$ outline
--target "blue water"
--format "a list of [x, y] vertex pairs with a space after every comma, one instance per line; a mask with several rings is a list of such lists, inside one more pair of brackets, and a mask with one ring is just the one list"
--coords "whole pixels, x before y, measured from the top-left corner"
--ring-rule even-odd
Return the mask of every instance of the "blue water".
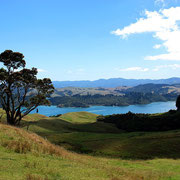
[[[106, 115], [122, 113], [126, 113], [129, 111], [136, 113], [160, 113], [169, 111], [171, 109], [176, 109], [174, 101], [170, 101], [166, 102], [156, 102], [149, 104], [143, 105], [139, 105], [121, 106], [92, 106], [88, 108], [70, 108], [72, 107], [64, 108], [59, 108], [55, 106], [40, 106], [38, 107], [39, 113], [44, 115], [49, 116], [71, 112], [76, 112], [85, 111], [101, 115]], [[36, 113], [36, 110], [35, 110], [30, 113]]]

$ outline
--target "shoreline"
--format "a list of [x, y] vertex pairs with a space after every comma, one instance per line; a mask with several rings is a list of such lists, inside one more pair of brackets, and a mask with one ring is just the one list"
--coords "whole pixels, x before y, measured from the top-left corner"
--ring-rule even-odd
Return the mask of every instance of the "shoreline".
[[[38, 106], [39, 114], [42, 114], [46, 116], [50, 116], [59, 114], [63, 114], [71, 112], [79, 112], [84, 111], [100, 115], [101, 115], [122, 114], [130, 111], [136, 113], [161, 113], [169, 111], [171, 109], [176, 109], [175, 102], [176, 101], [168, 101], [164, 102], [153, 102], [149, 104], [143, 104], [124, 106], [91, 106], [87, 108], [77, 107], [70, 107], [58, 108], [58, 107], [53, 105], [51, 106]], [[35, 110], [31, 112], [31, 114], [36, 113], [36, 110]]]

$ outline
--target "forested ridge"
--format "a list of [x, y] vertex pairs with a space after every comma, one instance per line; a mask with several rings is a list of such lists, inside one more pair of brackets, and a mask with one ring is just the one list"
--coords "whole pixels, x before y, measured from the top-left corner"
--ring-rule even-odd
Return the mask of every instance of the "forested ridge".
[[165, 101], [172, 101], [176, 99], [177, 98], [177, 94], [172, 93], [166, 94], [161, 95], [157, 93], [149, 93], [131, 92], [127, 92], [126, 94], [122, 96], [112, 95], [113, 94], [105, 95], [98, 95], [100, 94], [92, 95], [77, 95], [69, 96], [55, 97], [51, 97], [50, 100], [52, 104], [53, 105], [57, 105], [60, 107], [87, 107], [93, 105], [112, 106], [122, 106], [136, 104], [147, 104], [152, 102]]

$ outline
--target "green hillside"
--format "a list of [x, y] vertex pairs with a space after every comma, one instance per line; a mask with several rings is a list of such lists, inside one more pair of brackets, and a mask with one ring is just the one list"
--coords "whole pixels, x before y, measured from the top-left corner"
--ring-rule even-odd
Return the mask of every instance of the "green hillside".
[[[12, 180], [10, 179], [19, 180], [39, 180], [72, 179], [78, 180], [81, 179], [112, 179], [115, 177], [125, 177], [126, 173], [119, 168], [115, 165], [111, 167], [108, 161], [102, 158], [99, 164], [99, 159], [92, 158], [92, 157], [75, 154], [67, 151], [60, 147], [53, 145], [47, 141], [33, 133], [29, 133], [20, 129], [4, 125], [0, 125], [0, 155], [1, 159], [0, 164], [0, 179], [5, 180]], [[116, 168], [120, 171], [118, 173]], [[132, 172], [132, 176], [134, 176]]]
[[[180, 179], [180, 130], [172, 131], [147, 133], [143, 132], [129, 133], [124, 132], [118, 129], [113, 125], [100, 122], [95, 122], [96, 115], [84, 112], [78, 113], [68, 113], [58, 117], [47, 117], [37, 114], [30, 115], [25, 118], [23, 122], [23, 129], [0, 124], [0, 180], [18, 179], [19, 180], [51, 180], [68, 179], [77, 180], [81, 179], [114, 180], [152, 180], [161, 179], [165, 180]], [[28, 126], [29, 131], [26, 131]], [[37, 133], [38, 135], [34, 134], [33, 132]]]
[[[134, 132], [128, 133], [123, 131], [116, 128], [115, 125], [101, 122], [95, 122], [95, 115], [86, 112], [81, 112], [79, 113], [68, 113], [61, 116], [57, 118], [48, 118], [42, 119], [33, 123], [29, 126], [29, 130], [34, 132], [54, 143], [62, 146], [69, 150], [74, 151], [80, 153], [84, 153], [95, 156], [119, 158], [128, 159], [150, 159], [158, 157], [163, 158], [180, 158], [180, 132], [179, 130], [163, 132]], [[92, 116], [92, 120], [90, 120], [91, 114]]]
[[96, 122], [96, 119], [98, 115], [92, 113], [86, 112], [74, 112], [72, 113], [68, 113], [64, 114], [59, 118], [61, 119], [69, 122], [78, 123], [91, 123]]

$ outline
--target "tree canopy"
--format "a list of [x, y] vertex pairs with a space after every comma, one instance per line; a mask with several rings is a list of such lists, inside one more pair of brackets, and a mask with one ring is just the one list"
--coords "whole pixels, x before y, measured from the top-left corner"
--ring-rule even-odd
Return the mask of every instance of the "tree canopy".
[[40, 105], [48, 105], [51, 103], [47, 99], [50, 95], [53, 92], [54, 88], [50, 79], [49, 78], [39, 79], [37, 77], [37, 72], [38, 74], [37, 68], [27, 69], [26, 66], [26, 62], [23, 54], [18, 52], [14, 52], [11, 50], [6, 50], [0, 54], [0, 62], [3, 63], [3, 67], [0, 70], [0, 102], [2, 107], [5, 111], [7, 116], [7, 123], [13, 125], [19, 125], [22, 118], [28, 114]]

